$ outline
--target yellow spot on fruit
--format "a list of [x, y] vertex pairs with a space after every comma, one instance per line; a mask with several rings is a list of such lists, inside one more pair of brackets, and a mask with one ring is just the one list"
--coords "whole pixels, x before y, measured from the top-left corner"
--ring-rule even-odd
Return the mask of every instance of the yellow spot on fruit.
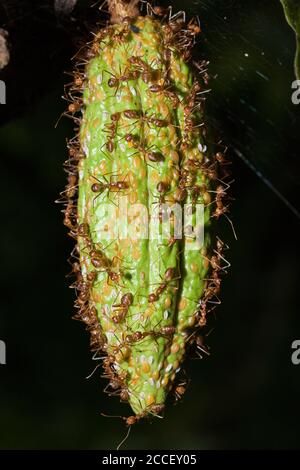
[[171, 306], [172, 302], [172, 301], [171, 297], [167, 296], [169, 297], [166, 297], [164, 302], [165, 308], [169, 308]]
[[134, 204], [135, 203], [137, 202], [138, 198], [138, 193], [135, 191], [134, 191], [130, 193], [129, 198], [130, 203]]
[[151, 175], [151, 179], [154, 183], [159, 181], [160, 177], [159, 173], [157, 171], [153, 171]]
[[103, 287], [103, 294], [107, 296], [111, 293], [112, 287], [113, 286], [108, 285], [107, 282], [106, 282]]
[[154, 305], [153, 304], [147, 308], [146, 309], [144, 313], [145, 318], [146, 317], [150, 317], [153, 313], [155, 309]]
[[169, 379], [168, 377], [164, 377], [161, 382], [162, 387], [166, 387], [168, 385]]
[[153, 395], [151, 394], [149, 394], [146, 398], [146, 403], [148, 406], [152, 405], [155, 401], [155, 399]]
[[141, 253], [139, 249], [135, 248], [132, 253], [132, 255], [133, 259], [137, 260], [140, 259], [141, 255]]
[[161, 129], [159, 136], [160, 140], [163, 141], [167, 139], [168, 137], [168, 131], [165, 129]]
[[167, 105], [163, 102], [160, 102], [158, 106], [158, 110], [164, 118], [168, 118], [167, 117], [169, 113], [169, 109]]
[[135, 156], [133, 159], [133, 164], [135, 168], [140, 168], [141, 164], [141, 158], [139, 156]]
[[179, 178], [179, 172], [178, 170], [174, 168], [172, 172], [172, 179], [174, 180], [178, 180]]
[[166, 348], [164, 355], [165, 353], [165, 357], [169, 356], [170, 352], [170, 348]]
[[104, 92], [103, 94], [102, 90], [97, 90], [95, 95], [98, 101], [102, 101], [105, 97]]
[[132, 356], [129, 358], [128, 364], [129, 362], [129, 366], [133, 368], [134, 366], [134, 360]]
[[174, 143], [175, 145], [177, 140], [177, 135], [176, 130], [174, 126], [170, 124], [169, 127], [169, 137], [170, 141]]
[[150, 370], [150, 366], [148, 362], [144, 361], [142, 364], [142, 368], [143, 372], [147, 374]]
[[135, 190], [138, 188], [139, 184], [139, 183], [138, 179], [133, 179], [135, 180], [132, 180], [131, 184], [131, 188]]
[[157, 370], [153, 372], [152, 377], [153, 379], [157, 381], [159, 378], [159, 371]]
[[93, 289], [92, 295], [92, 299], [97, 303], [101, 303], [103, 298], [102, 299], [102, 295], [98, 292], [94, 290]]
[[92, 125], [95, 129], [96, 128], [99, 127], [100, 123], [100, 119], [98, 118], [97, 118], [93, 120]]
[[203, 195], [203, 198], [204, 204], [208, 205], [211, 201], [211, 196], [209, 192], [205, 192]]
[[191, 263], [191, 264], [190, 268], [193, 273], [195, 273], [199, 272], [199, 265], [195, 263]]
[[107, 171], [107, 162], [104, 160], [102, 160], [99, 165], [99, 167], [101, 171], [101, 172], [106, 173]]
[[203, 263], [203, 265], [204, 269], [208, 269], [210, 263], [208, 258], [204, 258]]
[[182, 298], [179, 303], [178, 308], [180, 310], [184, 310], [186, 308], [187, 304], [187, 300], [184, 298]]

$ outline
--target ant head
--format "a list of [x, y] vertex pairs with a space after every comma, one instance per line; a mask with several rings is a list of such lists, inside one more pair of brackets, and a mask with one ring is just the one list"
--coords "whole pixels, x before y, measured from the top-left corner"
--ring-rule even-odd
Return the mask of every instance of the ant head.
[[139, 417], [137, 416], [128, 416], [130, 417], [126, 418], [126, 422], [127, 426], [130, 426], [135, 424], [139, 419]]

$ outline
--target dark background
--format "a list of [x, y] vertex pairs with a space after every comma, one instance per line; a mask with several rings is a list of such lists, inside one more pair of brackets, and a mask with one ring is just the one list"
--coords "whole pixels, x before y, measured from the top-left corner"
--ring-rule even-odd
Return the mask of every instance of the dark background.
[[[296, 208], [299, 191], [299, 107], [291, 103], [295, 43], [293, 33], [285, 21], [280, 3], [276, 0], [234, 1], [203, 0], [186, 2], [188, 15], [199, 14], [203, 31], [195, 54], [210, 59], [210, 73], [216, 76], [208, 102], [209, 118], [229, 148], [234, 179], [231, 215], [239, 239], [235, 241], [226, 219], [220, 223], [220, 233], [230, 246], [228, 254], [232, 267], [225, 281], [215, 329], [208, 338], [212, 353], [208, 359], [188, 361], [186, 367], [191, 383], [182, 404], [168, 407], [165, 419], [141, 423], [133, 428], [124, 448], [183, 449], [300, 448], [299, 433], [300, 411], [299, 403], [300, 368], [291, 363], [291, 343], [300, 337], [299, 294], [299, 219], [249, 166], [253, 165]], [[69, 269], [67, 258], [72, 246], [63, 226], [59, 206], [53, 203], [64, 186], [63, 161], [66, 157], [65, 138], [72, 136], [72, 123], [65, 118], [54, 128], [55, 123], [66, 106], [61, 97], [68, 77], [62, 73], [72, 69], [70, 59], [83, 36], [100, 17], [97, 8], [85, 8], [90, 2], [79, 2], [71, 15], [55, 16], [52, 2], [5, 1], [0, 4], [1, 23], [10, 33], [11, 61], [0, 77], [7, 84], [7, 104], [0, 107], [1, 177], [1, 296], [0, 338], [7, 344], [7, 365], [0, 366], [0, 448], [21, 449], [104, 449], [115, 448], [127, 432], [122, 420], [102, 417], [100, 413], [129, 415], [129, 409], [103, 394], [105, 383], [97, 373], [89, 380], [84, 379], [93, 369], [87, 334], [81, 324], [71, 320], [74, 299], [65, 276]]]

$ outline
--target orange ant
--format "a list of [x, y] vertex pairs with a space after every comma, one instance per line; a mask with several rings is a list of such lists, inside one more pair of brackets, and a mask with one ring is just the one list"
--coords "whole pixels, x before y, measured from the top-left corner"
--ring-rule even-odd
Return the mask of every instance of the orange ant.
[[146, 120], [151, 123], [160, 128], [167, 127], [168, 125], [167, 121], [163, 119], [161, 119], [154, 117], [153, 117], [146, 118]]
[[126, 118], [131, 119], [139, 119], [141, 116], [141, 112], [137, 110], [133, 110], [132, 109], [128, 110], [124, 110], [123, 113]]
[[125, 135], [125, 138], [126, 142], [131, 143], [132, 147], [139, 150], [144, 156], [145, 159], [147, 159], [152, 162], [157, 162], [164, 161], [164, 156], [159, 152], [155, 152], [150, 149], [153, 147], [151, 147], [147, 149], [139, 142], [138, 142], [133, 134], [129, 133]]
[[133, 297], [132, 293], [126, 293], [128, 294], [124, 294], [121, 298], [120, 304], [116, 304], [111, 307], [119, 312], [116, 315], [112, 317], [113, 322], [116, 323], [120, 323], [125, 317], [129, 309], [133, 302]]
[[71, 202], [70, 200], [76, 195], [78, 186], [77, 183], [77, 175], [75, 174], [70, 173], [67, 178], [68, 183], [67, 184], [65, 190], [60, 193], [60, 198], [55, 201], [57, 203], [62, 203], [66, 205]]
[[148, 116], [137, 110], [127, 110], [123, 111], [124, 116], [129, 119], [134, 119], [139, 120], [139, 119], [143, 122], [145, 122], [153, 124], [157, 127], [161, 128], [166, 127], [168, 126], [168, 122], [164, 119], [161, 119], [154, 116]]
[[81, 109], [82, 103], [81, 101], [74, 101], [74, 102], [69, 104], [68, 106], [68, 110], [71, 114], [75, 114], [77, 112]]
[[101, 268], [108, 269], [111, 263], [110, 262], [104, 253], [100, 250], [96, 250], [92, 249], [89, 254], [91, 258], [91, 263], [95, 269], [99, 269]]
[[156, 152], [149, 150], [147, 150], [143, 149], [144, 156], [150, 161], [153, 162], [159, 162], [164, 161], [164, 157], [160, 152]]
[[117, 175], [112, 175], [111, 174], [109, 182], [106, 178], [105, 175], [102, 175], [105, 181], [105, 182], [101, 181], [94, 176], [92, 176], [97, 182], [92, 184], [91, 187], [91, 191], [95, 193], [98, 193], [94, 200], [102, 194], [105, 190], [116, 192], [118, 192], [129, 188], [129, 186], [127, 182], [123, 180], [124, 181], [118, 181], [112, 182], [112, 178]]
[[184, 126], [182, 142], [181, 147], [185, 150], [190, 144], [190, 134], [195, 127], [193, 119], [191, 115], [195, 106], [197, 94], [201, 89], [201, 87], [198, 81], [194, 81], [191, 91], [187, 99], [187, 103], [184, 107], [183, 114], [184, 112]]
[[175, 401], [177, 402], [182, 399], [182, 398], [186, 391], [188, 383], [188, 380], [186, 379], [176, 384], [173, 390], [173, 392], [175, 396]]
[[163, 213], [168, 209], [163, 205], [166, 201], [165, 196], [169, 189], [169, 185], [162, 181], [160, 181], [157, 185], [156, 189], [158, 190], [159, 196], [152, 196], [156, 198], [158, 197], [158, 202], [154, 202], [155, 206], [155, 215], [157, 210], [159, 211], [157, 215], [160, 222], [162, 222], [165, 214]]
[[90, 331], [90, 343], [91, 351], [98, 351], [99, 349], [103, 349], [105, 345], [105, 339], [99, 324], [97, 327]]
[[[110, 380], [106, 387], [105, 386], [104, 392], [109, 394], [109, 396], [113, 396], [120, 393], [120, 388], [127, 391], [126, 386], [124, 381], [126, 377], [127, 373], [123, 374], [121, 373], [117, 374], [111, 369], [106, 370], [106, 368], [105, 367], [106, 377], [107, 378], [111, 379]], [[110, 387], [113, 391], [113, 392], [106, 390]], [[128, 397], [129, 397], [128, 391], [127, 393]], [[125, 396], [125, 394], [122, 395]]]
[[156, 84], [155, 85], [151, 85], [149, 88], [149, 91], [153, 93], [164, 93], [170, 100], [174, 109], [178, 106], [179, 102], [179, 98], [177, 97], [176, 93], [168, 89], [169, 88], [164, 85], [160, 85]]
[[80, 89], [83, 85], [84, 81], [84, 77], [83, 75], [78, 73], [79, 72], [75, 72], [74, 77], [74, 83], [75, 87], [76, 87]]
[[187, 29], [189, 33], [195, 36], [196, 35], [200, 33], [201, 33], [201, 29], [200, 24], [198, 17], [197, 17], [195, 21], [195, 18], [191, 19], [187, 25]]
[[114, 355], [115, 355], [120, 352], [121, 352], [124, 347], [140, 341], [144, 339], [152, 333], [148, 332], [145, 332], [137, 331], [131, 334], [128, 334], [124, 337], [122, 334], [122, 340], [118, 340], [120, 339], [115, 335], [116, 339], [117, 339], [118, 343], [114, 348], [113, 351]]
[[[107, 273], [109, 279], [114, 282], [118, 283], [120, 279], [120, 274], [112, 271], [111, 267], [113, 264], [114, 257], [112, 261], [107, 258], [103, 251], [94, 249], [91, 241], [88, 234], [88, 228], [87, 224], [81, 224], [78, 229], [78, 235], [83, 237], [87, 244], [89, 250], [89, 254], [91, 263], [96, 270], [101, 270]], [[97, 271], [95, 272], [88, 273], [87, 278], [90, 281], [94, 281], [97, 275]]]
[[212, 164], [208, 166], [204, 163], [204, 164], [198, 161], [192, 159], [188, 159], [186, 163], [187, 166], [192, 168], [195, 169], [202, 171], [204, 175], [206, 175], [209, 179], [214, 180], [218, 180], [218, 176], [217, 169], [215, 163], [212, 163]]
[[105, 127], [110, 134], [109, 133], [109, 138], [105, 145], [107, 149], [110, 153], [113, 152], [114, 148], [114, 139], [116, 135], [117, 128], [121, 115], [122, 114], [118, 112], [110, 115], [112, 116], [110, 116], [112, 122], [110, 124], [106, 124]]
[[178, 238], [172, 237], [171, 236], [167, 243], [168, 248], [169, 247], [172, 247], [178, 240]]
[[148, 299], [149, 303], [153, 303], [159, 300], [159, 299], [163, 292], [167, 289], [168, 285], [171, 281], [175, 280], [175, 269], [173, 268], [168, 268], [165, 273], [164, 276], [163, 281], [156, 290], [148, 295]]
[[[125, 420], [127, 426], [129, 426], [129, 427], [135, 424], [142, 419], [145, 415], [145, 413], [141, 413], [143, 414], [134, 415], [127, 417], [120, 417], [124, 420]], [[154, 415], [159, 417], [158, 415], [164, 410], [165, 406], [164, 404], [155, 404], [150, 406], [149, 412]]]
[[124, 26], [122, 30], [116, 34], [113, 35], [112, 40], [112, 41], [117, 43], [118, 44], [122, 44], [127, 37], [131, 30], [132, 31], [134, 29], [134, 25], [131, 24], [132, 20], [132, 18], [128, 17], [126, 17], [122, 19], [122, 24], [123, 22]]
[[225, 270], [230, 267], [230, 263], [225, 259], [223, 255], [223, 251], [229, 247], [226, 245], [217, 237], [216, 249], [213, 250], [216, 255], [215, 258], [217, 258], [219, 265], [221, 261], [221, 260], [225, 262], [226, 263], [224, 267], [220, 267], [218, 268], [225, 272], [226, 272]]
[[139, 70], [129, 71], [127, 68], [124, 73], [117, 76], [108, 71], [106, 71], [107, 73], [111, 75], [111, 77], [108, 81], [107, 83], [110, 88], [116, 88], [116, 90], [115, 94], [116, 94], [118, 90], [120, 85], [124, 82], [127, 82], [131, 80], [135, 80], [139, 78], [140, 74]]
[[175, 334], [176, 328], [177, 327], [170, 325], [168, 326], [161, 327], [161, 328], [158, 333], [154, 333], [157, 335], [167, 336]]
[[166, 16], [172, 9], [172, 7], [168, 6], [170, 7], [165, 8], [161, 6], [153, 6], [148, 2], [146, 2], [146, 8], [148, 17], [149, 16], [153, 16], [153, 14], [157, 16], [162, 16], [160, 17]]
[[227, 160], [226, 159], [223, 153], [219, 152], [217, 152], [215, 156], [215, 159], [219, 164], [223, 166], [231, 164], [231, 162]]
[[64, 220], [63, 222], [65, 226], [71, 230], [71, 235], [73, 236], [76, 230], [77, 226], [77, 209], [75, 205], [71, 202], [70, 201], [67, 205], [66, 209], [63, 211], [65, 215], [64, 216]]
[[86, 325], [90, 327], [93, 326], [98, 323], [97, 310], [95, 307], [92, 307], [81, 313], [81, 319]]
[[154, 72], [149, 65], [145, 62], [139, 57], [135, 56], [131, 56], [128, 60], [130, 64], [135, 66], [141, 69], [141, 77], [143, 81], [147, 84], [150, 83], [153, 78]]
[[216, 204], [217, 206], [214, 212], [211, 217], [214, 218], [219, 219], [220, 216], [224, 215], [230, 224], [235, 238], [237, 241], [237, 237], [232, 220], [227, 216], [226, 212], [230, 211], [229, 210], [229, 205], [225, 206], [223, 204], [222, 198], [219, 194], [219, 197], [216, 197]]

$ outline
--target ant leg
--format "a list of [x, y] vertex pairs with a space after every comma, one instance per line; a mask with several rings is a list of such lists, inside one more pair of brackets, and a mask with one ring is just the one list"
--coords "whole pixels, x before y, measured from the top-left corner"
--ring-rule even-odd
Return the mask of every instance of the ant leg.
[[85, 377], [87, 380], [91, 378], [99, 367], [101, 366], [101, 364], [97, 364], [99, 365], [96, 365], [92, 372], [87, 376]]

